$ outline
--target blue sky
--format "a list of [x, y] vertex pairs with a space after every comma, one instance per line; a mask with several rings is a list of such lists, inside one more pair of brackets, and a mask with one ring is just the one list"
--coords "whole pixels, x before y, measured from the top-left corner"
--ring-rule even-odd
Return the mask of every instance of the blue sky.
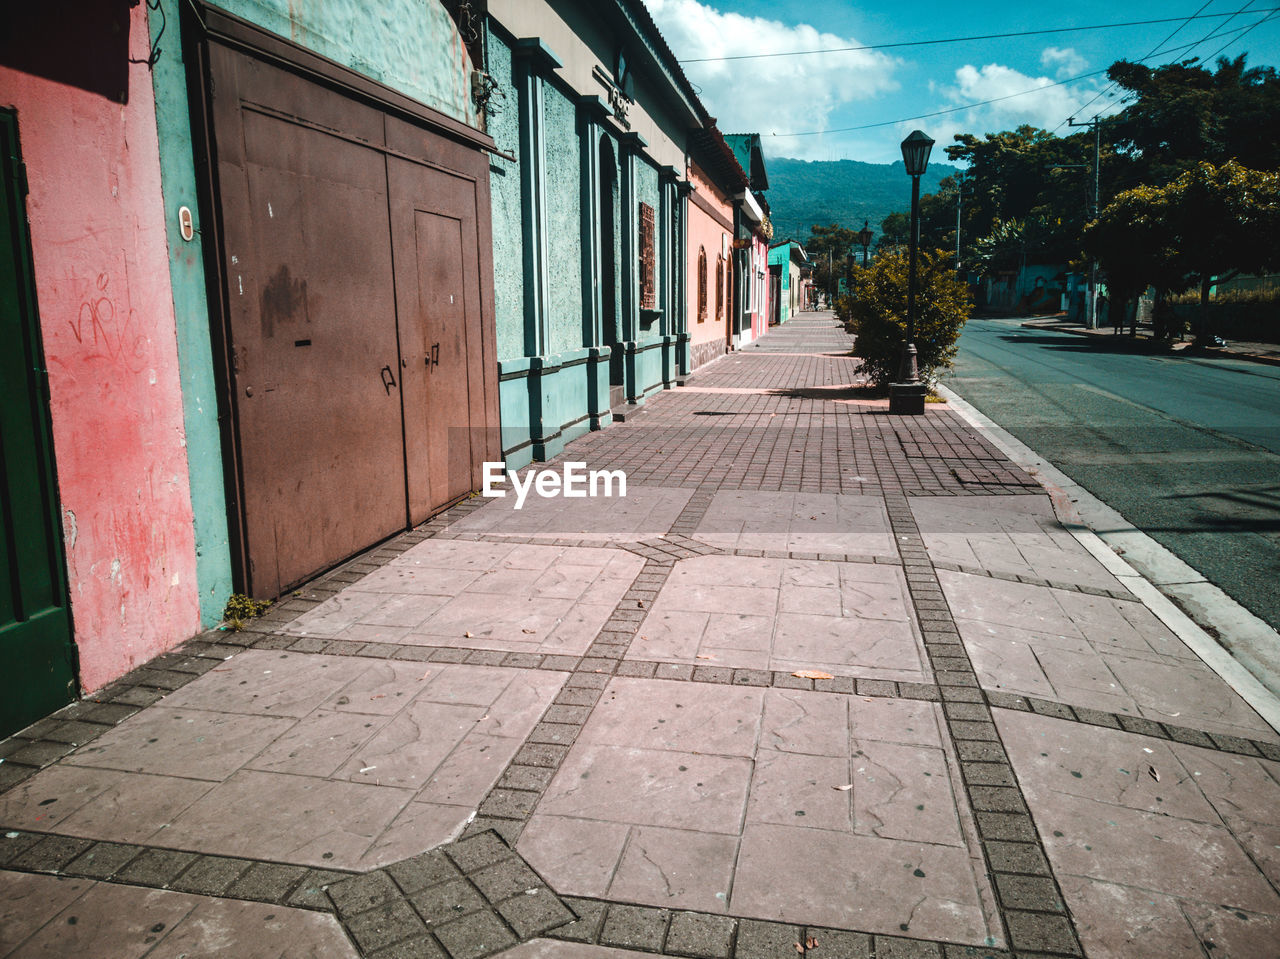
[[[879, 44], [1171, 18], [1178, 21], [1138, 26], [879, 50], [682, 64], [723, 132], [761, 132], [767, 155], [888, 162], [901, 158], [898, 144], [911, 129], [921, 128], [938, 142], [932, 159], [944, 159], [941, 150], [957, 132], [989, 133], [1028, 123], [1067, 134], [1066, 117], [1083, 118], [1117, 109], [1120, 103], [1102, 75], [1057, 85], [1062, 80], [1104, 70], [1117, 59], [1138, 60], [1158, 51], [1150, 65], [1198, 56], [1249, 54], [1250, 66], [1280, 66], [1280, 0], [1107, 0], [1074, 0], [1069, 4], [1035, 4], [972, 0], [961, 3], [876, 4], [795, 0], [645, 0], [676, 56], [682, 60]], [[958, 107], [964, 109], [923, 119], [907, 119]], [[1022, 94], [974, 108], [965, 104]]]

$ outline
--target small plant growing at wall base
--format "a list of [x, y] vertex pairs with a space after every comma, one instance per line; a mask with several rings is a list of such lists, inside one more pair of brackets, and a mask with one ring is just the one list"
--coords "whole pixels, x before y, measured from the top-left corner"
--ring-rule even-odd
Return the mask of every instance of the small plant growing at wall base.
[[244, 628], [245, 621], [262, 616], [271, 605], [271, 601], [259, 601], [243, 594], [233, 594], [229, 598], [224, 609], [223, 618], [225, 627], [233, 631], [238, 631]]
[[[862, 359], [862, 370], [875, 385], [884, 387], [898, 378], [906, 332], [908, 265], [905, 253], [881, 253], [869, 267], [854, 269], [850, 296], [838, 298], [836, 311], [846, 330], [856, 336], [853, 354]], [[959, 335], [972, 307], [967, 287], [954, 273], [953, 257], [942, 251], [920, 251], [917, 273], [915, 340], [920, 378], [932, 386], [941, 372], [951, 367]]]

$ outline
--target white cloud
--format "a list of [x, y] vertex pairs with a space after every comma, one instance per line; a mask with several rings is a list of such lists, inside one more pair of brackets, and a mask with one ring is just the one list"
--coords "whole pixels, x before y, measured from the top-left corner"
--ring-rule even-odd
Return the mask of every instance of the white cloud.
[[[1070, 116], [1077, 115], [1105, 84], [1104, 78], [1069, 85], [1058, 84], [1048, 76], [1033, 77], [1001, 64], [992, 63], [979, 67], [967, 63], [954, 72], [954, 85], [940, 87], [938, 91], [950, 104], [983, 103], [930, 121], [930, 134], [936, 138], [935, 154], [942, 160], [941, 149], [952, 143], [954, 134], [962, 133], [982, 134], [1012, 129], [1025, 123], [1053, 131]], [[1103, 100], [1092, 105], [1089, 113], [1107, 109], [1109, 101]], [[1057, 132], [1061, 137], [1074, 132], [1064, 127]], [[909, 123], [901, 125], [904, 134], [914, 126]]]
[[1060, 48], [1051, 46], [1044, 49], [1041, 55], [1041, 65], [1046, 68], [1052, 68], [1056, 66], [1055, 79], [1062, 80], [1083, 72], [1088, 65], [1088, 61], [1072, 48]]
[[[723, 133], [758, 132], [764, 135], [766, 152], [775, 155], [825, 159], [831, 145], [821, 136], [773, 136], [779, 134], [830, 129], [832, 113], [850, 102], [873, 99], [877, 94], [898, 88], [893, 74], [901, 61], [871, 50], [813, 55], [681, 64]], [[645, 0], [650, 12], [677, 57], [682, 60], [858, 46], [858, 40], [821, 31], [807, 24], [790, 25], [767, 19], [717, 11], [695, 0]]]

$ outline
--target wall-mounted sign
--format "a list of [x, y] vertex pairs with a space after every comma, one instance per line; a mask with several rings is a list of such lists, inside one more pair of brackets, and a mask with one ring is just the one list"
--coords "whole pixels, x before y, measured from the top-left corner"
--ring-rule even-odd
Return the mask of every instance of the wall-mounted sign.
[[[629, 119], [629, 111], [634, 101], [627, 93], [625, 87], [621, 86], [598, 66], [593, 69], [593, 75], [605, 89], [607, 99], [614, 117], [623, 128], [629, 130], [631, 126]], [[627, 78], [629, 83], [630, 72], [628, 67]], [[621, 66], [626, 68], [625, 59]]]

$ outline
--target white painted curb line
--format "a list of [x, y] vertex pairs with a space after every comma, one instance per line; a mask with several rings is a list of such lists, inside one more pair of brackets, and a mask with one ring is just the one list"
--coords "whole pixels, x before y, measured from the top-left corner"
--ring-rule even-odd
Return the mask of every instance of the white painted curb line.
[[[1280, 699], [1155, 586], [1126, 562], [1083, 521], [1072, 503], [1081, 503], [1095, 511], [1112, 511], [1046, 460], [945, 386], [937, 385], [936, 389], [959, 416], [978, 429], [1011, 460], [1031, 473], [1048, 492], [1059, 520], [1068, 531], [1160, 619], [1169, 629], [1234, 690], [1275, 730], [1280, 731]], [[1217, 603], [1228, 604], [1227, 612], [1233, 619], [1251, 621], [1254, 627], [1275, 638], [1276, 645], [1280, 648], [1280, 635], [1223, 593]], [[1139, 531], [1127, 529], [1124, 538], [1154, 555], [1167, 554], [1165, 548]], [[1197, 581], [1204, 579], [1177, 560]]]

